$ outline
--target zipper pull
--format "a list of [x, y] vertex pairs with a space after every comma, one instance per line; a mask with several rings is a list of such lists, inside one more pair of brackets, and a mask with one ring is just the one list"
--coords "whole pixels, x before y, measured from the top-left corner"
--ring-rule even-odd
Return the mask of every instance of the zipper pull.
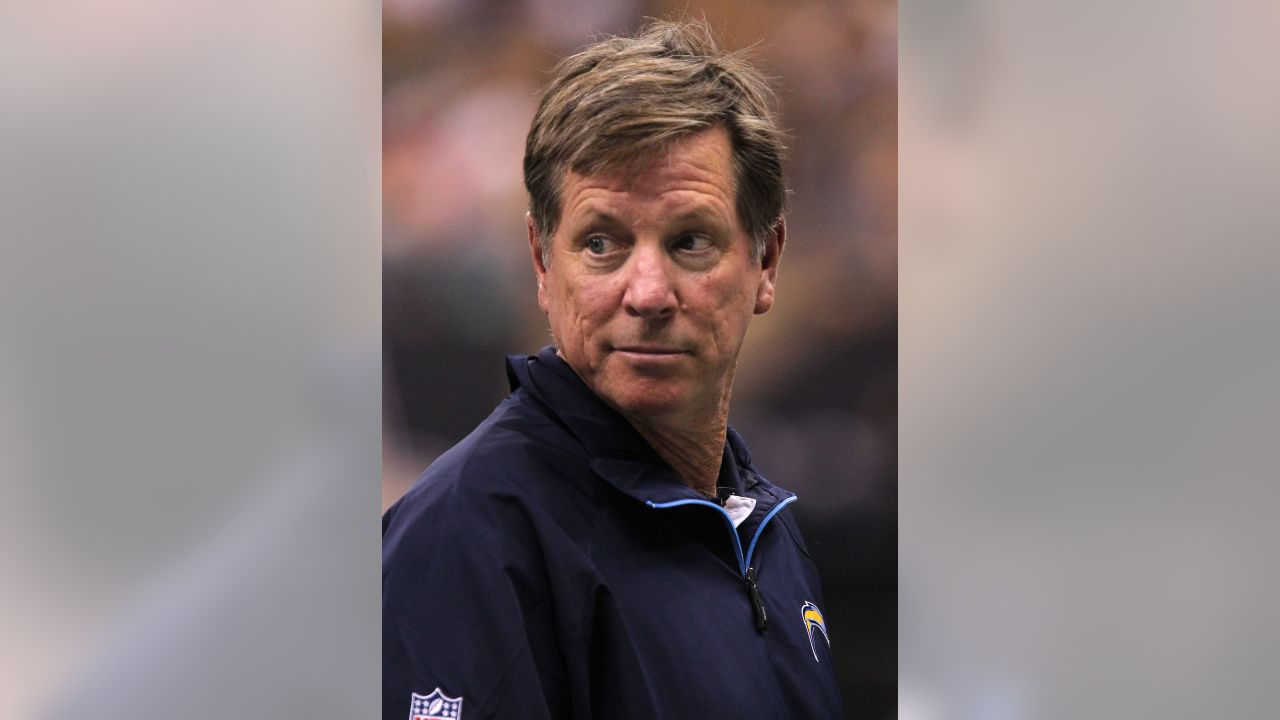
[[756, 580], [757, 573], [755, 567], [749, 567], [745, 576], [749, 598], [753, 607], [756, 629], [762, 633], [767, 627], [768, 620], [766, 610], [762, 602]]

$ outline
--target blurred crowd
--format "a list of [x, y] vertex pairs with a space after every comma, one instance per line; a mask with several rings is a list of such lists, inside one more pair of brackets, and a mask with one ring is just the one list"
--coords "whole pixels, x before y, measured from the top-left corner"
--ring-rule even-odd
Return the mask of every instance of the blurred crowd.
[[523, 220], [527, 199], [520, 177], [524, 140], [546, 72], [556, 60], [599, 35], [629, 33], [647, 17], [698, 16], [708, 19], [724, 48], [751, 48], [758, 63], [775, 81], [783, 125], [790, 133], [788, 168], [793, 194], [776, 306], [754, 321], [740, 360], [729, 422], [745, 436], [763, 473], [800, 496], [795, 511], [823, 578], [832, 640], [848, 716], [884, 718], [896, 715], [897, 501], [897, 4], [889, 0], [850, 2], [654, 2], [387, 0], [383, 3], [384, 43], [383, 174], [384, 399], [383, 506], [399, 497], [436, 455], [474, 428], [507, 392], [503, 361], [507, 353], [534, 353], [551, 339], [537, 306]]

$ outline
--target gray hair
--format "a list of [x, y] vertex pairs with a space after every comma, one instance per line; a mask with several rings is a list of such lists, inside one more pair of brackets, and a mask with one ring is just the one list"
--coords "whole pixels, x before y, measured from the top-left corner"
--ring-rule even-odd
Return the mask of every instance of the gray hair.
[[760, 260], [767, 237], [783, 215], [788, 193], [782, 167], [784, 136], [771, 108], [773, 94], [764, 76], [740, 54], [719, 51], [704, 21], [651, 21], [633, 37], [613, 37], [588, 46], [558, 63], [544, 92], [527, 137], [523, 177], [530, 196], [530, 212], [542, 242], [543, 262], [548, 262], [550, 242], [559, 222], [562, 180], [566, 169], [583, 175], [641, 163], [683, 137], [718, 126], [725, 127], [731, 140], [737, 213], [752, 240], [753, 259]]

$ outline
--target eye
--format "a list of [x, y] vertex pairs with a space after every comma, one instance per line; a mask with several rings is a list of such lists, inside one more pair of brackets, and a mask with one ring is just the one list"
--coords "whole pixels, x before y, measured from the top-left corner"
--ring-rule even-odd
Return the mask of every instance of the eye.
[[709, 248], [714, 244], [710, 237], [698, 234], [686, 234], [679, 237], [674, 245], [676, 249], [689, 252], [698, 252]]
[[604, 255], [615, 249], [616, 244], [610, 239], [604, 236], [595, 235], [588, 238], [585, 243], [586, 250], [591, 253], [597, 255]]

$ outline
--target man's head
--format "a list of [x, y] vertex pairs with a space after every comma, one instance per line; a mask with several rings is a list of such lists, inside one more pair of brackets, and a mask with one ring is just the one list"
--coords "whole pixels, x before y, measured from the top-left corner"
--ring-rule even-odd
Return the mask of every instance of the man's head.
[[660, 23], [633, 39], [606, 40], [562, 62], [534, 121], [525, 157], [526, 179], [533, 200], [527, 227], [540, 298], [561, 355], [599, 396], [631, 417], [668, 422], [725, 413], [736, 360], [751, 316], [771, 308], [778, 262], [785, 239], [780, 135], [764, 102], [768, 90], [758, 75], [739, 60], [716, 52], [705, 27]]
[[675, 140], [717, 126], [725, 128], [731, 140], [736, 210], [753, 241], [753, 253], [758, 259], [766, 238], [783, 214], [787, 193], [782, 169], [783, 135], [768, 104], [772, 94], [764, 77], [739, 54], [718, 51], [705, 22], [652, 22], [632, 38], [609, 38], [562, 60], [554, 70], [527, 136], [523, 178], [531, 199], [530, 212], [547, 254], [560, 218], [564, 174], [568, 169], [583, 175], [642, 164]]

